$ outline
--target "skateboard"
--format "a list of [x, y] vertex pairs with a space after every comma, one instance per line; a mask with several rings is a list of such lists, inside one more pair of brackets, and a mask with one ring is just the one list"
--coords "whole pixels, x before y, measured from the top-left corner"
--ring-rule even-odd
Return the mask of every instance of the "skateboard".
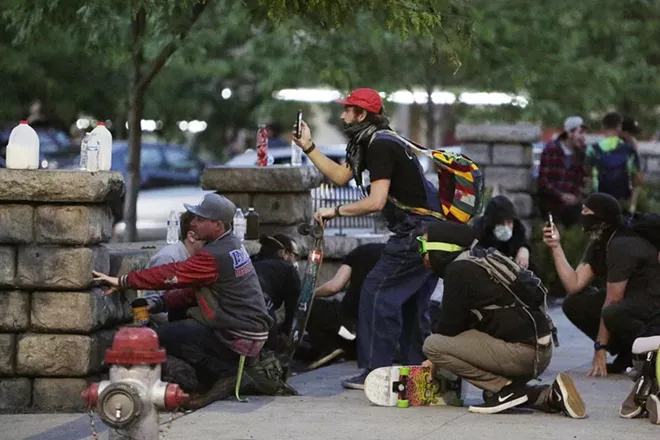
[[373, 405], [404, 408], [418, 406], [463, 406], [463, 388], [462, 380], [456, 377], [452, 379], [433, 377], [430, 367], [416, 366], [392, 366], [378, 368], [370, 372], [366, 378], [364, 391], [369, 400]]
[[291, 327], [289, 334], [289, 343], [283, 360], [284, 379], [288, 378], [293, 357], [302, 339], [311, 311], [317, 280], [323, 257], [323, 249], [324, 231], [322, 226], [318, 224], [301, 224], [298, 228], [299, 235], [310, 236], [313, 240], [312, 246], [308, 252], [306, 267], [301, 284], [301, 289], [297, 304], [297, 308], [293, 317]]

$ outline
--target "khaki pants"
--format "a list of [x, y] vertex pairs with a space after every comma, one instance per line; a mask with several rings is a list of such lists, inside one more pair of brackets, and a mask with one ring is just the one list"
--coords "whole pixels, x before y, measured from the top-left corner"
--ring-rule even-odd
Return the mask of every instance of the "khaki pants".
[[[514, 380], [522, 380], [526, 382], [532, 379], [534, 374], [534, 363], [536, 352], [534, 345], [530, 345], [518, 343], [509, 343], [475, 330], [469, 330], [453, 337], [433, 334], [426, 338], [423, 348], [425, 355], [435, 366], [446, 370], [466, 380], [480, 389], [495, 392], [499, 391], [510, 382]], [[549, 365], [552, 355], [552, 342], [544, 346], [539, 345], [537, 374], [540, 375]]]

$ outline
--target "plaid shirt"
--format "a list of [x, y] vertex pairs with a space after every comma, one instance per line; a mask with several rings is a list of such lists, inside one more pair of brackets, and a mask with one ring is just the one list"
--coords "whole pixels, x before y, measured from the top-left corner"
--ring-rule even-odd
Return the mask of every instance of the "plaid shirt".
[[563, 193], [572, 194], [579, 198], [581, 194], [581, 188], [583, 185], [583, 179], [585, 175], [584, 167], [585, 153], [584, 149], [579, 149], [575, 150], [573, 155], [565, 155], [559, 139], [548, 143], [542, 153], [540, 162], [538, 182], [538, 188], [542, 198], [545, 210], [563, 211], [564, 205], [560, 198]]

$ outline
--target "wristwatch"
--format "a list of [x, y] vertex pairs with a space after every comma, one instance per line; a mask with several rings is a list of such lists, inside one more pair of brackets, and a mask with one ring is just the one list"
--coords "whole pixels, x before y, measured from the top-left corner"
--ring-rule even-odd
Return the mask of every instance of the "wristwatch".
[[608, 348], [609, 347], [605, 344], [601, 344], [600, 342], [596, 341], [594, 344], [594, 350], [597, 351], [603, 349], [607, 350]]

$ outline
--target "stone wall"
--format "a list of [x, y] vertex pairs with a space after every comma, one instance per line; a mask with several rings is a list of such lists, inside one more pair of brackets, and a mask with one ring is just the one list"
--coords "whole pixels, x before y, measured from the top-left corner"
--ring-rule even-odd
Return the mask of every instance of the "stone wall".
[[81, 410], [82, 404], [79, 394], [86, 386], [88, 379], [101, 372], [104, 348], [111, 342], [116, 324], [130, 320], [130, 311], [118, 295], [104, 296], [101, 290], [92, 286], [92, 270], [109, 271], [110, 252], [101, 244], [108, 241], [111, 235], [112, 219], [108, 204], [121, 196], [124, 186], [119, 173], [97, 172], [16, 170], [0, 169], [0, 411], [24, 411]]
[[485, 184], [493, 188], [494, 194], [502, 194], [512, 200], [520, 217], [526, 225], [529, 233], [531, 229], [530, 219], [534, 210], [532, 195], [535, 191], [535, 182], [532, 175], [532, 143], [537, 142], [541, 137], [541, 126], [526, 124], [507, 125], [503, 124], [483, 124], [479, 125], [459, 124], [456, 129], [456, 136], [462, 143], [462, 153], [472, 159], [484, 170]]

